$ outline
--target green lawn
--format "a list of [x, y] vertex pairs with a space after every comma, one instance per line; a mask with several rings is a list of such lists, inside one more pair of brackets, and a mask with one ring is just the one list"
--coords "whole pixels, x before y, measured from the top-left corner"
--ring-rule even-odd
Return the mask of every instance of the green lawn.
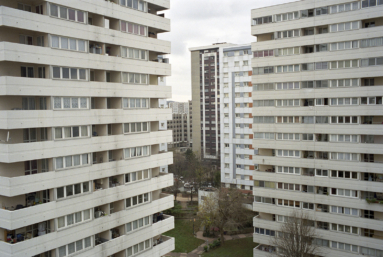
[[253, 250], [258, 244], [253, 242], [253, 237], [249, 237], [251, 238], [246, 238], [227, 241], [225, 241], [225, 244], [218, 247], [209, 251], [201, 256], [206, 257], [253, 257]]
[[187, 253], [188, 253], [195, 249], [205, 241], [198, 239], [193, 236], [193, 224], [190, 220], [186, 219], [176, 219], [175, 222], [175, 229], [172, 230], [165, 233], [164, 234], [164, 235], [175, 238], [175, 248], [174, 252]]

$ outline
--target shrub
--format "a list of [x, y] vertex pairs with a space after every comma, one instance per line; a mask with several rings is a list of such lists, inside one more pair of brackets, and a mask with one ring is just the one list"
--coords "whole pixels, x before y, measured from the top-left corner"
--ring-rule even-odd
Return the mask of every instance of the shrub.
[[204, 247], [204, 251], [207, 252], [208, 252], [209, 249], [207, 245], [205, 246]]

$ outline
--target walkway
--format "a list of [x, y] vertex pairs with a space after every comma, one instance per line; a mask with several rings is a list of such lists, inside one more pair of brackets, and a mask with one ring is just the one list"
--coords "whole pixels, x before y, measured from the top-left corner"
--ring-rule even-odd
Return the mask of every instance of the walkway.
[[[178, 253], [172, 252], [165, 255], [165, 257], [200, 257], [200, 255], [204, 253], [204, 246], [205, 246], [210, 243], [217, 239], [218, 238], [209, 238], [203, 237], [203, 232], [199, 230], [196, 234], [196, 237], [205, 241], [206, 242], [200, 245], [200, 246], [189, 253]], [[254, 237], [253, 236], [252, 232], [248, 234], [243, 234], [235, 235], [231, 236], [227, 235], [224, 236], [225, 240], [226, 241], [244, 238], [250, 237]]]

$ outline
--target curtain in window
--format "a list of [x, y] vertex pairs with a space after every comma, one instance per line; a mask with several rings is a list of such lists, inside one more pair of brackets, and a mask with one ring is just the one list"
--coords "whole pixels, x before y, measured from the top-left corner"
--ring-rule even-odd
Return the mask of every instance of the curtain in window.
[[63, 246], [59, 248], [59, 257], [63, 257], [66, 256], [66, 246]]
[[62, 217], [58, 218], [58, 228], [61, 228], [65, 226], [65, 217]]
[[80, 155], [74, 155], [73, 158], [73, 166], [79, 166], [80, 164]]
[[68, 9], [69, 19], [70, 20], [75, 21], [76, 19], [76, 11], [72, 9]]
[[128, 25], [128, 31], [129, 33], [133, 33], [133, 24], [131, 23], [127, 23]]
[[59, 48], [59, 37], [57, 36], [51, 36], [51, 42], [52, 42], [51, 46], [55, 48]]
[[135, 100], [136, 99], [132, 98], [130, 100], [130, 106], [128, 107], [132, 108], [135, 108]]
[[55, 138], [57, 139], [61, 139], [62, 137], [62, 128], [61, 127], [59, 128], [55, 128]]
[[136, 108], [141, 108], [141, 99], [136, 99]]
[[71, 136], [71, 127], [64, 127], [64, 137], [66, 138], [70, 138]]
[[82, 157], [82, 165], [84, 165], [88, 164], [88, 154], [83, 154]]
[[142, 99], [142, 108], [147, 108], [147, 99]]
[[77, 21], [80, 22], [84, 23], [85, 19], [84, 21], [85, 14], [84, 16], [84, 12], [80, 11], [77, 10]]
[[135, 83], [134, 76], [134, 74], [133, 73], [129, 73], [129, 83]]
[[130, 158], [130, 149], [126, 149], [124, 150], [125, 158]]
[[56, 157], [56, 169], [60, 169], [63, 168], [63, 158], [62, 157], [58, 157], [57, 159]]
[[65, 157], [65, 167], [71, 167], [72, 165], [72, 156], [69, 156]]
[[147, 84], [147, 75], [143, 75], [142, 73], [141, 78], [141, 84]]
[[68, 49], [68, 38], [64, 37], [60, 37], [61, 41], [61, 49]]

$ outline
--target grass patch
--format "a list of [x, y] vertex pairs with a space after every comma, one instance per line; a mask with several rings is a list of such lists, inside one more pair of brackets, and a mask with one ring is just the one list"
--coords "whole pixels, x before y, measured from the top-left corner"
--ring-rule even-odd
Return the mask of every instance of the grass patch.
[[195, 249], [204, 242], [203, 240], [195, 238], [193, 235], [193, 222], [192, 222], [188, 219], [176, 219], [175, 222], [175, 228], [165, 233], [164, 234], [164, 235], [175, 238], [175, 250], [172, 252], [187, 253], [188, 253]]
[[206, 253], [203, 253], [202, 257], [239, 257], [237, 256], [246, 257], [253, 257], [253, 250], [258, 244], [253, 242], [253, 237], [249, 237], [251, 238], [236, 239], [236, 240], [225, 241], [225, 244], [218, 247]]

